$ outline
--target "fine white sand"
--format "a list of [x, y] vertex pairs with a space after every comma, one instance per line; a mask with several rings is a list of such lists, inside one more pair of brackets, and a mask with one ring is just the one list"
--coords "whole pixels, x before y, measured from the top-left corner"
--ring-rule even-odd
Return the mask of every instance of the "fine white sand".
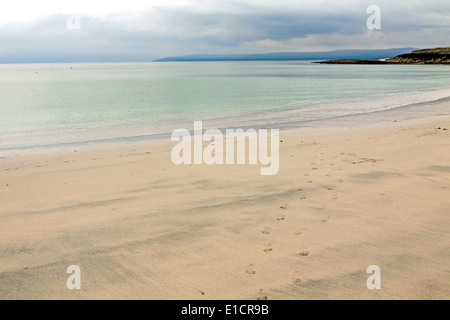
[[[280, 170], [277, 176], [260, 176], [260, 166], [249, 165], [215, 166], [173, 165], [170, 156], [174, 143], [169, 140], [34, 153], [7, 154], [0, 156], [0, 299], [353, 299], [450, 299], [450, 116], [410, 121], [388, 121], [375, 127], [344, 129], [302, 129], [280, 132]], [[66, 268], [77, 264], [81, 269], [81, 290], [68, 290]], [[368, 290], [366, 268], [377, 264], [381, 269], [381, 290]]]

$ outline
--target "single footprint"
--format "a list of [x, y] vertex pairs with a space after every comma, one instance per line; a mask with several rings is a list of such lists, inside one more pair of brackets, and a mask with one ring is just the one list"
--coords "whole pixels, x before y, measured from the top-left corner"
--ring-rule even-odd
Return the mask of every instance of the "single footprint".
[[338, 200], [338, 196], [336, 195], [334, 195], [334, 197], [333, 195], [331, 199], [334, 200]]
[[306, 198], [307, 197], [304, 196], [300, 197], [300, 200], [305, 200]]
[[280, 215], [276, 220], [278, 221], [282, 221], [285, 220], [285, 216], [284, 215]]
[[253, 275], [257, 273], [256, 272], [254, 268], [254, 265], [252, 264], [250, 264], [246, 270], [246, 273], [249, 274]]
[[263, 289], [260, 289], [259, 292], [259, 296], [258, 294], [257, 300], [268, 300], [268, 297], [263, 293]]
[[304, 174], [305, 177], [306, 175], [306, 177], [310, 175], [308, 174]]
[[267, 235], [270, 234], [270, 229], [266, 227], [262, 232], [262, 233]]
[[325, 220], [321, 220], [321, 223], [325, 223], [328, 222], [328, 219], [323, 219]]
[[261, 296], [256, 299], [258, 300], [268, 300], [268, 297], [266, 296]]
[[295, 232], [294, 235], [301, 236], [299, 235], [303, 235], [303, 232], [299, 230]]
[[287, 205], [283, 205], [279, 207], [281, 208], [279, 209], [287, 209]]
[[296, 271], [294, 272], [293, 283], [296, 284], [300, 284], [302, 281], [300, 272]]
[[274, 249], [271, 248], [271, 244], [270, 243], [268, 244], [267, 245], [263, 250], [264, 252], [268, 253], [272, 251]]
[[311, 181], [307, 181], [307, 183], [313, 183], [313, 181], [309, 180]]
[[299, 255], [305, 257], [309, 255], [310, 254], [309, 250], [305, 249], [301, 249], [303, 250], [300, 250]]

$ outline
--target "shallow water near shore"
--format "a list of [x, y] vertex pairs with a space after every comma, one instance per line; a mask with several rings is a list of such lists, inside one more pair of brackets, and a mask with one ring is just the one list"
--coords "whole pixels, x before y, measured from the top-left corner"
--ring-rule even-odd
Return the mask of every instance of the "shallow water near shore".
[[320, 65], [305, 61], [299, 62], [271, 61], [265, 62], [128, 63], [78, 64], [44, 64], [0, 65], [0, 151], [25, 150], [46, 147], [81, 145], [150, 139], [168, 135], [178, 128], [192, 128], [193, 121], [200, 120], [209, 128], [291, 128], [321, 124], [325, 125], [333, 119], [351, 115], [364, 115], [416, 103], [431, 101], [449, 96], [448, 80], [450, 76], [450, 68], [443, 66], [350, 66]]

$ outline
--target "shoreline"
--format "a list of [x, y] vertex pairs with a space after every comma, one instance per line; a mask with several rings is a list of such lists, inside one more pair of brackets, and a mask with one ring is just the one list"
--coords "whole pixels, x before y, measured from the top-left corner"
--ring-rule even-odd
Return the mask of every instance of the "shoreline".
[[[396, 121], [391, 117], [372, 126], [302, 128], [280, 132], [280, 172], [275, 176], [259, 176], [260, 165], [188, 165], [176, 166], [170, 161], [171, 140], [144, 141], [125, 145], [105, 145], [4, 157], [0, 157], [1, 182], [0, 187], [0, 299], [326, 299], [446, 299], [450, 293], [450, 282], [446, 272], [449, 262], [448, 217], [450, 181], [450, 119], [448, 115]], [[66, 268], [71, 265], [79, 265], [82, 273], [81, 290], [71, 291], [66, 288]], [[367, 268], [378, 264], [382, 273], [382, 290], [366, 289]]]
[[[278, 129], [282, 132], [285, 131], [307, 129], [319, 129], [337, 128], [341, 127], [345, 130], [347, 126], [352, 128], [382, 126], [385, 121], [392, 121], [419, 120], [429, 117], [444, 116], [450, 114], [446, 107], [450, 100], [450, 95], [430, 101], [416, 102], [398, 106], [391, 107], [386, 109], [350, 114], [319, 119], [312, 119], [301, 121], [265, 124], [252, 126], [252, 125], [239, 126], [232, 129], [241, 129], [245, 130], [250, 129]], [[100, 147], [100, 148], [107, 147], [124, 146], [128, 144], [144, 143], [154, 141], [170, 141], [171, 133], [158, 133], [134, 136], [128, 136], [84, 141], [80, 141], [42, 145], [12, 147], [14, 146], [0, 148], [0, 156], [27, 153], [34, 153], [57, 152], [64, 150]], [[222, 131], [230, 127], [220, 127], [216, 128]], [[193, 136], [193, 128], [186, 128], [190, 132]]]

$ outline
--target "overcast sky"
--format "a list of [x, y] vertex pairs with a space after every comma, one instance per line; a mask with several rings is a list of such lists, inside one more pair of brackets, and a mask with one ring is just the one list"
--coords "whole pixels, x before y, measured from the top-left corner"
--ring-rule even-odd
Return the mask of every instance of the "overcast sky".
[[[13, 0], [0, 3], [0, 62], [23, 61], [74, 61], [149, 60], [163, 57], [199, 53], [256, 53], [298, 51], [325, 51], [341, 49], [377, 49], [407, 47], [422, 48], [440, 46], [450, 46], [450, 0], [444, 0], [283, 0], [117, 0]], [[368, 30], [366, 22], [370, 15], [366, 11], [369, 5], [378, 5], [381, 9], [381, 30]]]

